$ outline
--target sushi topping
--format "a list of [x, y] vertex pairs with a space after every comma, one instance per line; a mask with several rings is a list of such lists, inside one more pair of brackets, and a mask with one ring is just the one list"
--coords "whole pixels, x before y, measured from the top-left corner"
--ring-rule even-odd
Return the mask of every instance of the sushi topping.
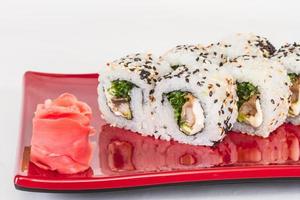
[[238, 115], [238, 122], [241, 122], [246, 123], [254, 127], [258, 127], [261, 125], [263, 118], [262, 110], [259, 99], [259, 92], [257, 87], [252, 84], [248, 82], [240, 82], [242, 83], [237, 83], [237, 94], [239, 99], [237, 103], [239, 112]]
[[295, 73], [290, 73], [287, 75], [289, 75], [292, 85], [290, 87], [291, 93], [292, 91], [291, 100], [291, 104], [289, 110], [289, 115], [293, 117], [299, 115], [300, 111], [300, 100], [299, 102], [300, 96], [300, 91], [299, 93], [300, 87], [300, 76]]
[[197, 100], [191, 93], [179, 91], [174, 91], [167, 94], [167, 98], [174, 110], [174, 115], [178, 125], [179, 125], [180, 131], [187, 135], [194, 135], [199, 132], [204, 128], [204, 113], [202, 108], [200, 104]]
[[130, 106], [131, 97], [130, 96], [131, 89], [136, 86], [132, 83], [128, 81], [122, 80], [115, 80], [111, 82], [111, 86], [107, 91], [106, 95], [108, 100], [108, 105], [114, 114], [118, 116], [121, 116], [129, 120], [132, 119], [132, 114]]
[[173, 65], [170, 67], [174, 70], [175, 70], [181, 66], [179, 65]]
[[163, 66], [165, 64], [156, 61], [151, 53], [143, 54], [138, 53], [134, 54], [131, 54], [126, 56], [122, 58], [109, 63], [110, 68], [114, 69], [119, 68], [123, 68], [121, 69], [128, 70], [131, 74], [131, 72], [136, 74], [139, 75], [140, 79], [144, 81], [149, 85], [154, 84], [157, 80], [159, 73], [160, 72], [156, 69], [159, 67]]
[[258, 36], [257, 37], [261, 40], [258, 40], [258, 45], [263, 53], [263, 56], [267, 58], [268, 58], [273, 55], [276, 51], [276, 48], [265, 38]]

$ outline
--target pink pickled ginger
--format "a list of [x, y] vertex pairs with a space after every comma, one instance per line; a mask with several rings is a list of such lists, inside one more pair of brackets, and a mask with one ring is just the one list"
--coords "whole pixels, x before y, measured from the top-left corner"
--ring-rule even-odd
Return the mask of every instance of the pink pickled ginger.
[[77, 100], [77, 98], [71, 94], [65, 93], [53, 100], [48, 99], [42, 104], [38, 104], [33, 121], [33, 129], [31, 143], [31, 161], [40, 168], [47, 170], [56, 171], [63, 174], [73, 174], [87, 170], [92, 156], [92, 147], [88, 137], [95, 131], [90, 125], [90, 121], [92, 114], [91, 108], [85, 103]]

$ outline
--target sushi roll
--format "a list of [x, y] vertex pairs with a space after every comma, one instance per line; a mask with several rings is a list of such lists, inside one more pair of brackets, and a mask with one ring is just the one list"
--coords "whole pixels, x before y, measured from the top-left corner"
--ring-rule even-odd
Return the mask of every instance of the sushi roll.
[[207, 48], [211, 51], [219, 52], [221, 54], [225, 54], [227, 58], [227, 60], [233, 59], [240, 56], [246, 55], [262, 57], [269, 58], [274, 54], [276, 50], [275, 47], [271, 44], [267, 38], [263, 37], [250, 33], [240, 33], [233, 35], [226, 38], [217, 43], [209, 45]]
[[107, 64], [107, 66], [102, 68], [100, 72], [98, 90], [98, 101], [102, 116], [111, 125], [142, 133], [145, 135], [151, 134], [152, 130], [151, 109], [151, 94], [160, 72], [165, 66], [156, 60], [152, 54], [142, 54], [138, 53], [136, 54], [132, 54]]
[[211, 146], [216, 142], [220, 141], [225, 135], [226, 131], [230, 129], [235, 121], [237, 116], [236, 97], [234, 94], [235, 88], [234, 82], [230, 75], [215, 70], [216, 66], [212, 64], [203, 64], [203, 70], [199, 68], [198, 69], [185, 66], [181, 66], [174, 71], [160, 78], [155, 88], [154, 97], [156, 100], [154, 104], [154, 116], [156, 127], [156, 135], [162, 139], [168, 140], [172, 139], [181, 143], [196, 145], [202, 145]]
[[288, 114], [290, 91], [289, 89], [290, 81], [285, 69], [277, 62], [272, 61], [269, 59], [261, 58], [253, 56], [243, 56], [230, 61], [222, 67], [222, 68], [230, 73], [236, 80], [237, 88], [236, 92], [238, 97], [237, 106], [238, 104], [238, 115], [237, 122], [233, 125], [233, 130], [236, 131], [264, 137], [268, 137], [271, 132], [284, 123]]
[[225, 58], [225, 55], [221, 54], [220, 55], [218, 51], [211, 51], [205, 47], [201, 45], [179, 45], [174, 48], [168, 51], [163, 55], [160, 58], [168, 63], [170, 67], [169, 70], [172, 71], [183, 65], [193, 67], [191, 66], [200, 65], [203, 63], [214, 64], [219, 65], [223, 63]]
[[300, 44], [294, 43], [292, 44], [287, 44], [281, 47], [275, 54], [273, 58], [275, 60], [280, 62], [287, 70], [288, 75], [290, 79], [291, 83], [290, 89], [292, 93], [291, 98], [291, 104], [289, 110], [289, 116], [288, 121], [296, 125], [300, 125], [300, 70]]

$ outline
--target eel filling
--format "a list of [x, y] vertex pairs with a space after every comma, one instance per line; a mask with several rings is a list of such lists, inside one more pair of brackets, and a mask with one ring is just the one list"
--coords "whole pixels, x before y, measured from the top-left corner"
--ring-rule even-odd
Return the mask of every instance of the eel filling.
[[111, 110], [116, 116], [120, 116], [126, 119], [130, 120], [133, 118], [130, 104], [131, 100], [131, 91], [133, 87], [135, 87], [136, 86], [132, 83], [128, 81], [124, 80], [115, 80], [111, 82], [111, 86], [106, 91], [107, 104]]
[[292, 85], [290, 87], [291, 93], [292, 91], [291, 99], [291, 103], [289, 109], [289, 116], [294, 117], [299, 115], [300, 111], [300, 100], [299, 102], [300, 96], [300, 91], [299, 93], [300, 87], [300, 76], [298, 74], [294, 73], [290, 73], [287, 75], [289, 75]]
[[177, 91], [172, 91], [166, 95], [168, 100], [172, 107], [174, 112], [174, 116], [180, 131], [185, 134], [188, 135], [194, 135], [201, 131], [204, 127], [204, 112], [200, 103], [197, 98], [190, 93], [189, 92]]
[[249, 82], [237, 82], [237, 89], [238, 103], [237, 101], [238, 107], [238, 116], [237, 121], [239, 122], [248, 124], [256, 128], [260, 126], [262, 124], [263, 120], [263, 115], [261, 106], [260, 101], [258, 88], [251, 83]]

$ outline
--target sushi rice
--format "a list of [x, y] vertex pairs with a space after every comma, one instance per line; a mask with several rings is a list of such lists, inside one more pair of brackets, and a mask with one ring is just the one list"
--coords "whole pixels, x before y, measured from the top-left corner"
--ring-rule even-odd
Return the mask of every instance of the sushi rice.
[[219, 42], [211, 44], [207, 48], [211, 50], [211, 51], [220, 52], [218, 53], [223, 54], [227, 57], [227, 61], [234, 58], [245, 55], [255, 56], [269, 58], [275, 53], [276, 49], [270, 42], [269, 40], [264, 37], [260, 36], [250, 33], [237, 33], [239, 34], [231, 35], [223, 39]]
[[[167, 140], [173, 139], [182, 143], [197, 145], [205, 145], [210, 146], [224, 137], [226, 132], [231, 128], [236, 119], [237, 114], [236, 101], [236, 97], [234, 92], [235, 88], [234, 82], [231, 76], [225, 73], [219, 72], [214, 69], [218, 67], [211, 64], [204, 64], [206, 70], [183, 66], [178, 68], [174, 71], [160, 78], [155, 89], [154, 96], [156, 100], [154, 104], [154, 116], [156, 127], [156, 133], [158, 137]], [[201, 109], [196, 114], [201, 115], [204, 124], [201, 130], [191, 135], [188, 135], [181, 131], [174, 115], [174, 111], [166, 96], [165, 95], [173, 91], [182, 91], [190, 93], [195, 97], [196, 101], [200, 103]]]
[[289, 88], [290, 84], [290, 80], [284, 67], [277, 62], [262, 57], [250, 56], [241, 56], [225, 64], [221, 70], [225, 70], [233, 76], [237, 82], [251, 83], [258, 88], [259, 94], [256, 101], [256, 113], [261, 112], [261, 115], [256, 117], [260, 118], [260, 123], [255, 125], [237, 121], [233, 126], [233, 130], [257, 136], [268, 137], [271, 132], [284, 123], [287, 117], [288, 113], [290, 92]]
[[218, 51], [210, 51], [214, 49], [209, 49], [202, 45], [179, 45], [171, 49], [161, 56], [160, 59], [168, 63], [170, 67], [169, 70], [170, 72], [183, 65], [190, 67], [204, 63], [211, 64], [219, 65], [223, 63], [225, 58], [225, 55], [221, 54], [220, 55]]
[[[111, 125], [139, 132], [145, 135], [151, 135], [153, 127], [151, 111], [151, 103], [152, 99], [150, 94], [160, 73], [163, 73], [163, 69], [168, 68], [162, 63], [157, 61], [152, 54], [142, 54], [138, 53], [136, 54], [132, 54], [110, 63], [108, 63], [106, 67], [101, 68], [99, 79], [98, 92], [98, 101], [102, 116]], [[125, 114], [124, 114], [116, 108], [110, 98], [112, 98], [110, 90], [112, 86], [113, 81], [123, 81], [124, 84], [131, 83], [131, 89], [129, 92], [129, 97], [126, 98], [131, 100], [128, 102], [121, 101], [122, 108], [119, 109], [126, 110]], [[113, 111], [114, 107], [116, 111]]]
[[290, 88], [292, 93], [291, 104], [289, 112], [289, 116], [287, 120], [295, 125], [299, 125], [300, 123], [300, 95], [299, 97], [300, 93], [299, 91], [300, 87], [300, 81], [299, 77], [300, 73], [300, 44], [294, 43], [292, 44], [286, 44], [281, 47], [275, 54], [273, 58], [273, 60], [280, 62], [286, 69], [289, 75], [292, 82], [292, 86]]

